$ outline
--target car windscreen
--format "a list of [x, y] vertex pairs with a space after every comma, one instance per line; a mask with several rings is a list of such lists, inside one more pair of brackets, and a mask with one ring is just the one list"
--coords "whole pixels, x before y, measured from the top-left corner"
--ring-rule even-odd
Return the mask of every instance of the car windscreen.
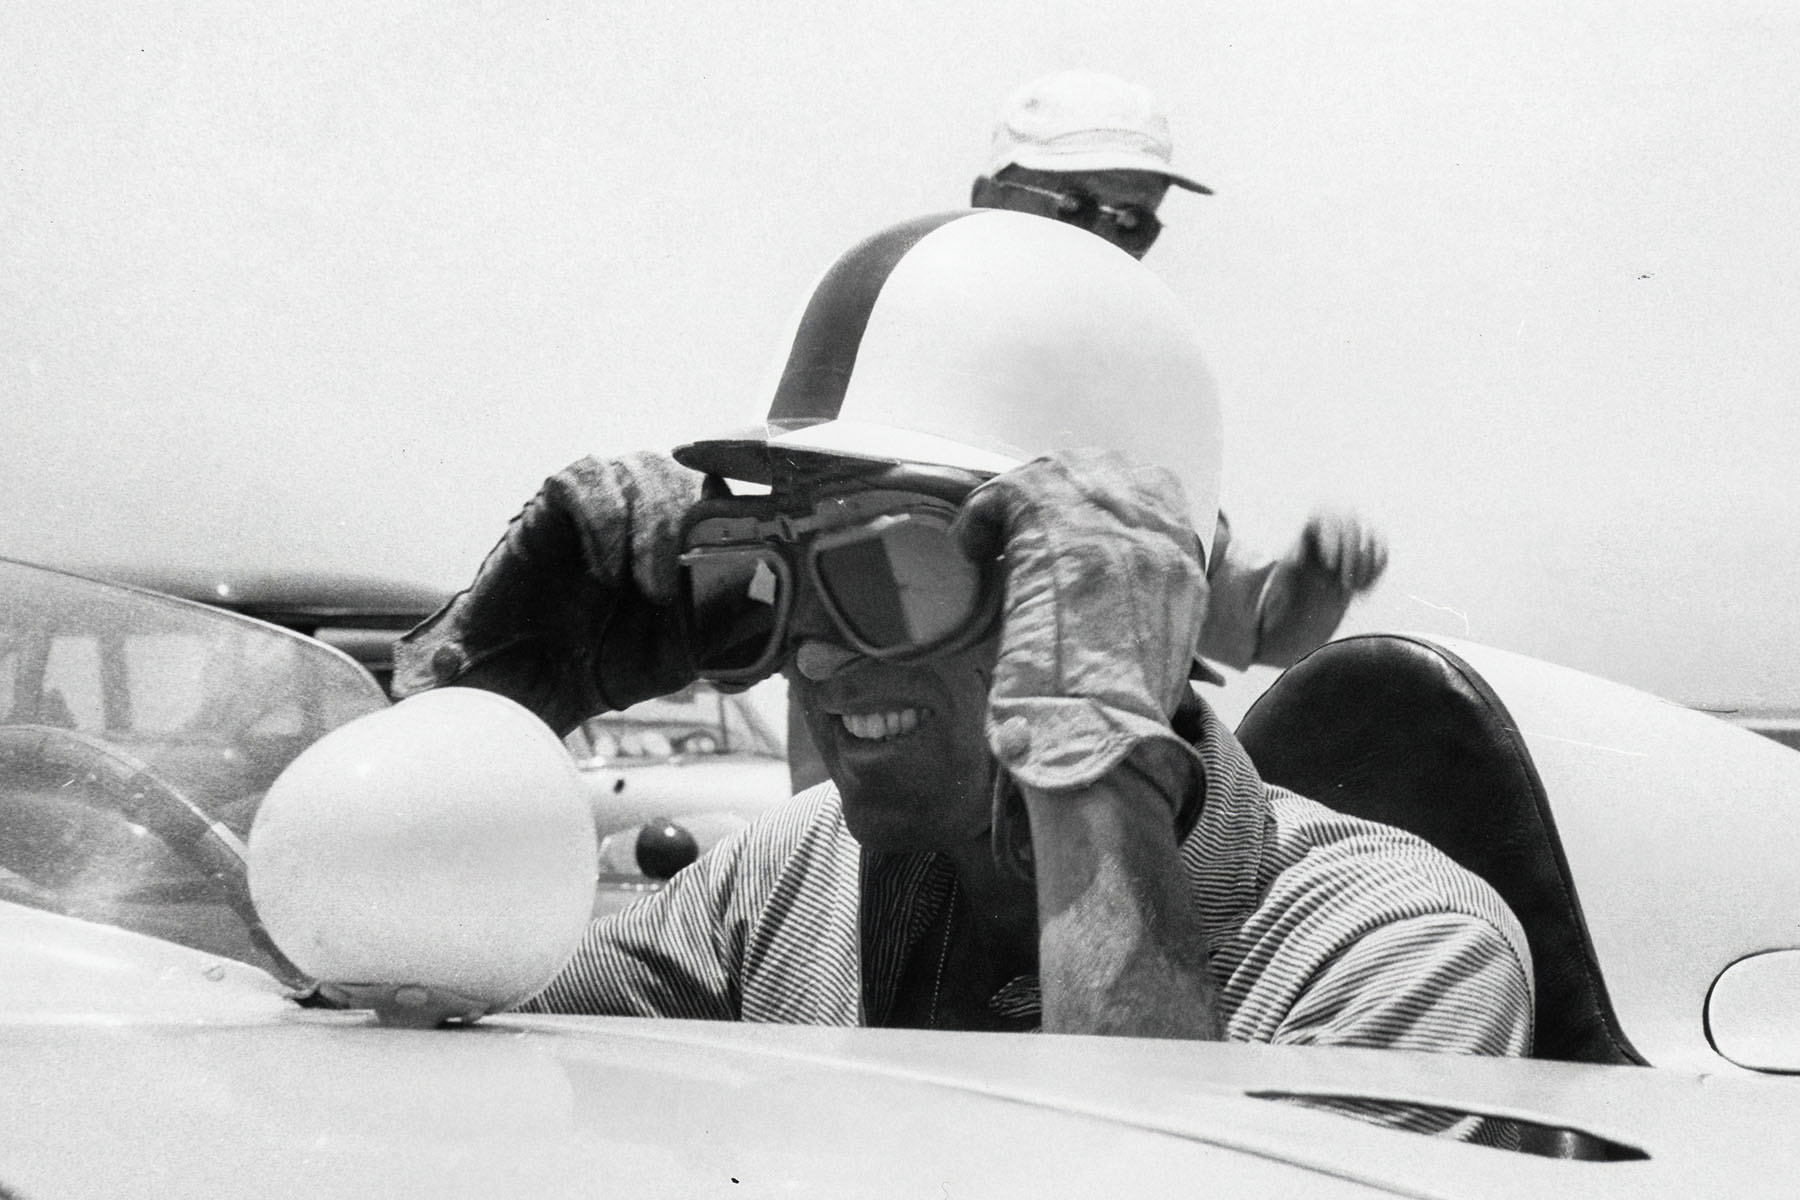
[[245, 884], [243, 844], [258, 805], [271, 782], [301, 751], [332, 729], [388, 703], [378, 687], [356, 664], [329, 647], [272, 626], [171, 598], [0, 560], [0, 899], [114, 925], [289, 973], [259, 931]]

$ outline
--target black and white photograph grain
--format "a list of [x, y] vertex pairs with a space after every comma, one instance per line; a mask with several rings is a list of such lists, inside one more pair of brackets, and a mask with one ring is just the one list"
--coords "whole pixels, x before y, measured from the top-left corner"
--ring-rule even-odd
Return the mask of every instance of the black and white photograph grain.
[[754, 0], [11, 0], [0, 4], [0, 1200], [1290, 1200], [1792, 1200], [1800, 1189], [1800, 8], [1785, 0]]

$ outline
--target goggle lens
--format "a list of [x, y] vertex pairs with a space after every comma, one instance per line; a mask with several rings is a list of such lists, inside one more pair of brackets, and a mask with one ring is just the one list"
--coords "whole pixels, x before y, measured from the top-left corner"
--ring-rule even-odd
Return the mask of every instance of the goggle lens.
[[813, 552], [813, 563], [822, 592], [847, 630], [873, 650], [895, 652], [928, 648], [962, 631], [977, 612], [981, 596], [981, 574], [954, 541], [947, 525], [922, 514], [895, 514], [862, 528], [820, 539]]
[[1111, 232], [1111, 240], [1128, 251], [1141, 252], [1155, 242], [1162, 228], [1159, 218], [1149, 210], [1130, 205], [1114, 208], [1103, 208], [1090, 197], [1086, 209], [1079, 222], [1094, 232], [1101, 233], [1096, 217], [1103, 217]]
[[684, 557], [694, 642], [691, 648], [701, 675], [742, 673], [766, 666], [778, 650], [777, 642], [789, 603], [788, 568], [778, 555], [759, 547], [689, 553]]
[[995, 180], [997, 186], [1032, 194], [1050, 202], [1049, 216], [1105, 237], [1133, 254], [1142, 254], [1157, 240], [1162, 228], [1162, 222], [1151, 209], [1132, 204], [1105, 205], [1096, 196], [1084, 191], [1064, 192], [1011, 180]]

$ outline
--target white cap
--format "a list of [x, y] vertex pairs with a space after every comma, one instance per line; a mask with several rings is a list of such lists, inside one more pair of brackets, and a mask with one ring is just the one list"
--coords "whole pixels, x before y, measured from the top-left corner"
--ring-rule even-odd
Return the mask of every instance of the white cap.
[[1108, 74], [1082, 70], [1070, 70], [1035, 79], [1009, 95], [996, 122], [987, 172], [991, 175], [1011, 164], [1043, 171], [1140, 170], [1163, 175], [1174, 185], [1206, 195], [1213, 191], [1172, 167], [1173, 144], [1168, 119], [1148, 90]]

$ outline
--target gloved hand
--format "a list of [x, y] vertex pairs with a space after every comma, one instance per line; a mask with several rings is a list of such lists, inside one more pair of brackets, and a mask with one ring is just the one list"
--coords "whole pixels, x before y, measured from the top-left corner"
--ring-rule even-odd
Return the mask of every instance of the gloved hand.
[[1019, 783], [1046, 791], [1082, 788], [1105, 775], [1136, 750], [1143, 756], [1135, 764], [1170, 783], [1166, 795], [1178, 817], [1201, 767], [1192, 749], [1170, 729], [1169, 719], [1186, 692], [1188, 676], [1204, 617], [1207, 593], [1200, 548], [1178, 480], [1160, 468], [1142, 466], [1112, 452], [1075, 451], [1036, 460], [989, 481], [970, 495], [959, 518], [958, 533], [971, 557], [984, 558], [1003, 548], [1006, 576], [1000, 645], [990, 692], [986, 737], [999, 762]]
[[467, 589], [396, 645], [395, 692], [402, 696], [446, 684], [480, 687], [506, 695], [533, 710], [561, 736], [592, 715], [679, 690], [697, 677], [675, 613], [680, 522], [701, 492], [702, 477], [660, 454], [640, 453], [612, 459], [583, 458], [549, 478], [511, 523]]

